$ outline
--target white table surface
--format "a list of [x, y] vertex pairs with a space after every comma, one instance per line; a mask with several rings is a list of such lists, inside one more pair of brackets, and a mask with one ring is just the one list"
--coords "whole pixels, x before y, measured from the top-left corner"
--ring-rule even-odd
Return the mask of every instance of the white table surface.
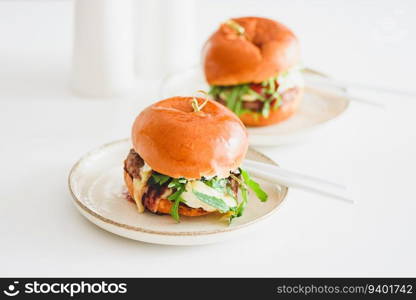
[[[104, 143], [128, 136], [133, 118], [149, 102], [157, 99], [157, 82], [141, 82], [140, 95], [130, 99], [84, 99], [72, 95], [69, 86], [71, 48], [72, 1], [0, 1], [0, 167], [0, 276], [416, 276], [416, 172], [416, 99], [370, 93], [354, 93], [380, 101], [386, 105], [384, 110], [353, 103], [344, 119], [336, 123], [323, 134], [306, 143], [276, 148], [260, 149], [287, 168], [334, 179], [347, 184], [356, 203], [350, 205], [292, 189], [286, 202], [279, 212], [259, 226], [257, 233], [219, 244], [194, 247], [176, 247], [151, 245], [125, 239], [101, 230], [83, 218], [74, 207], [67, 186], [67, 175], [73, 163], [85, 152]], [[304, 63], [340, 78], [411, 90], [415, 90], [416, 50], [416, 5], [413, 1], [318, 1], [201, 1], [198, 6], [198, 37], [200, 44], [220, 21], [234, 15], [266, 15], [283, 21], [296, 31], [302, 42]]]

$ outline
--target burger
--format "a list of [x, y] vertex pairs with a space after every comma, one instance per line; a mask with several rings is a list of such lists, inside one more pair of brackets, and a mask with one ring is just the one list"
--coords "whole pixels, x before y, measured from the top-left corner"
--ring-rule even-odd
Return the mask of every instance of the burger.
[[300, 50], [298, 40], [291, 30], [282, 24], [270, 19], [255, 17], [243, 17], [229, 20], [221, 25], [217, 31], [212, 35], [206, 43], [203, 50], [203, 66], [206, 79], [210, 87], [209, 94], [217, 101], [223, 104], [239, 116], [246, 126], [263, 126], [278, 123], [291, 117], [297, 110], [303, 94], [303, 82], [299, 65], [300, 57]]
[[195, 217], [216, 213], [225, 215], [228, 220], [241, 216], [248, 201], [248, 190], [252, 190], [262, 202], [267, 200], [267, 194], [240, 166], [248, 150], [247, 132], [242, 122], [229, 110], [217, 102], [199, 97], [173, 97], [158, 102], [148, 107], [139, 114], [134, 122], [131, 135], [132, 147], [124, 162], [124, 178], [129, 196], [135, 203], [139, 213], [146, 211], [157, 214], [169, 214], [179, 223], [180, 216]]

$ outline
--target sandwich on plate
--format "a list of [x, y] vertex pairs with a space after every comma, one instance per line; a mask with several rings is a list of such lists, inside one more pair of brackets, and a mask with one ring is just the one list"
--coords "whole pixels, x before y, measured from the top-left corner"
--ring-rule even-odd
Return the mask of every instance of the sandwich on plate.
[[300, 57], [300, 50], [298, 40], [292, 31], [282, 24], [270, 19], [255, 17], [244, 17], [229, 20], [221, 25], [218, 29], [207, 41], [203, 50], [203, 66], [206, 80], [210, 86], [209, 94], [217, 101], [223, 104], [239, 116], [246, 126], [262, 126], [274, 124], [285, 120], [292, 116], [297, 110], [303, 94], [303, 81], [299, 65]]
[[131, 135], [132, 147], [124, 162], [124, 178], [130, 198], [134, 201], [140, 214], [146, 211], [157, 214], [169, 214], [179, 223], [180, 216], [195, 217], [216, 213], [224, 215], [229, 221], [242, 215], [247, 204], [249, 189], [262, 201], [267, 201], [267, 194], [240, 166], [248, 150], [247, 132], [241, 120], [227, 108], [215, 101], [197, 97], [173, 97], [158, 102], [148, 107], [139, 114], [134, 122]]

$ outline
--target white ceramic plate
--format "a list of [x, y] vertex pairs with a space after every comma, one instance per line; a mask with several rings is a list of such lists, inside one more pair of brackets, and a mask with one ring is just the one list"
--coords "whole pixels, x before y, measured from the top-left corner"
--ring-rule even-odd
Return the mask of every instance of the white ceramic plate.
[[[254, 224], [275, 212], [288, 193], [287, 187], [281, 186], [275, 186], [258, 180], [269, 195], [269, 201], [262, 203], [251, 194], [248, 205], [243, 216], [234, 220], [230, 226], [220, 215], [211, 215], [191, 218], [181, 217], [181, 222], [177, 223], [168, 215], [161, 216], [146, 212], [141, 214], [137, 212], [135, 204], [126, 200], [126, 189], [123, 179], [123, 162], [131, 146], [130, 141], [126, 139], [105, 145], [88, 153], [77, 162], [72, 169], [69, 176], [69, 188], [74, 200], [75, 205], [84, 217], [100, 227], [115, 234], [128, 238], [149, 243], [177, 245], [192, 245], [214, 243], [236, 236], [245, 231], [255, 228]], [[253, 160], [275, 164], [271, 159], [250, 148], [247, 157]]]
[[[264, 127], [256, 127], [248, 128], [250, 144], [254, 146], [273, 146], [286, 144], [300, 141], [310, 137], [318, 131], [345, 112], [349, 104], [349, 100], [346, 91], [342, 89], [324, 90], [307, 85], [305, 88], [305, 93], [299, 109], [296, 114], [289, 119], [278, 124]], [[206, 82], [201, 68], [192, 68], [166, 77], [161, 86], [161, 98], [165, 98], [173, 96], [184, 96], [195, 95], [197, 90], [209, 90], [208, 86]], [[305, 81], [308, 82], [308, 76], [322, 76], [321, 73], [311, 70], [304, 70]]]

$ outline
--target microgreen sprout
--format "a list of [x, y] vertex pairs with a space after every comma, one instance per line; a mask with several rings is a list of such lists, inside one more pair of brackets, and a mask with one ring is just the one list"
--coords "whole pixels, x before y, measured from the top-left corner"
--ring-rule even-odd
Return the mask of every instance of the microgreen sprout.
[[224, 23], [234, 30], [240, 35], [244, 35], [245, 33], [245, 28], [239, 24], [235, 21], [231, 19], [227, 21]]
[[[194, 110], [194, 112], [198, 112], [202, 110], [204, 108], [208, 101], [208, 98], [205, 98], [205, 100], [200, 106], [198, 100], [197, 101], [196, 97], [192, 97], [192, 101], [191, 104]], [[197, 92], [204, 94], [205, 97], [208, 96], [208, 93], [202, 90], [198, 90]]]

